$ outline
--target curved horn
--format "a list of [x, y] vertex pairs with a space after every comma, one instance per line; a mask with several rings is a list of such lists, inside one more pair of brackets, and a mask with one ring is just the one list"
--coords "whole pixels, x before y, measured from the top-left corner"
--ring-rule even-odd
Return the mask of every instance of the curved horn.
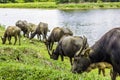
[[91, 50], [92, 52], [92, 49], [90, 48], [85, 49], [85, 52], [82, 54], [80, 55], [83, 55], [87, 57], [89, 54]]
[[46, 46], [48, 51], [48, 53], [51, 57], [52, 52], [51, 54], [50, 50], [48, 46]]
[[79, 50], [78, 52], [77, 50], [76, 56], [80, 56], [81, 53], [86, 46], [87, 42], [87, 39], [84, 35], [83, 37], [83, 44], [82, 44], [80, 49]]

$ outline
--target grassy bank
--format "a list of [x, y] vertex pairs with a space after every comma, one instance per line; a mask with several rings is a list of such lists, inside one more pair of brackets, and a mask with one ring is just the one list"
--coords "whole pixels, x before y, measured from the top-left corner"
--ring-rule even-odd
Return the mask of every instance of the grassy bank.
[[[47, 52], [47, 50], [43, 42], [41, 42], [35, 39], [34, 38], [32, 44], [29, 40], [29, 39], [22, 37], [21, 41], [21, 45], [19, 46], [17, 41], [16, 45], [9, 45], [7, 40], [6, 44], [3, 45], [0, 39], [0, 80], [110, 80], [109, 71], [110, 70], [106, 70], [106, 75], [104, 78], [102, 75], [98, 75], [98, 73], [97, 69], [94, 70], [89, 73], [78, 74], [74, 74], [70, 72], [70, 68], [71, 68], [69, 61], [70, 60], [66, 57], [64, 62], [63, 63], [60, 59], [56, 61], [51, 59], [50, 58]], [[4, 28], [2, 27], [0, 27], [0, 36], [2, 36], [4, 32]], [[14, 41], [13, 37], [12, 39], [12, 43]]]
[[120, 8], [120, 2], [114, 2], [100, 3], [82, 3], [76, 4], [72, 3], [68, 4], [57, 4], [54, 2], [38, 2], [34, 3], [14, 3], [0, 4], [0, 8], [43, 8], [54, 9], [58, 8], [56, 9], [91, 9], [106, 8]]

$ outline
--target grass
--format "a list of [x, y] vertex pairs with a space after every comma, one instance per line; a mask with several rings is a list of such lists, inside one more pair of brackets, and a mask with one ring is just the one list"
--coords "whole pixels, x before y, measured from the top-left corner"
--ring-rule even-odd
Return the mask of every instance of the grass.
[[57, 8], [57, 4], [56, 6], [55, 2], [35, 2], [33, 3], [14, 3], [0, 4], [1, 9], [2, 8]]
[[54, 2], [36, 2], [32, 3], [12, 3], [0, 4], [0, 8], [40, 8], [55, 9], [91, 9], [106, 8], [120, 8], [120, 2], [109, 2], [105, 3], [107, 2], [103, 3], [81, 3], [77, 4], [73, 3], [67, 4], [57, 4]]
[[[0, 80], [110, 80], [109, 71], [110, 70], [106, 70], [106, 75], [104, 78], [102, 75], [98, 75], [98, 73], [97, 69], [94, 70], [88, 73], [79, 74], [75, 74], [71, 73], [70, 69], [71, 69], [70, 63], [68, 58], [66, 57], [64, 62], [63, 63], [60, 59], [56, 61], [57, 60], [54, 60], [50, 59], [49, 54], [48, 56], [47, 50], [43, 42], [37, 41], [39, 40], [33, 39], [33, 42], [35, 43], [31, 43], [29, 39], [22, 37], [21, 41], [21, 45], [19, 47], [18, 43], [15, 45], [9, 45], [7, 41], [6, 44], [3, 45], [0, 39]], [[0, 36], [2, 36], [4, 32], [4, 28], [2, 27], [0, 27]], [[12, 43], [14, 41], [13, 37], [12, 39]], [[120, 79], [119, 77], [118, 80]], [[54, 47], [55, 49], [55, 46]]]
[[116, 3], [112, 3], [108, 2], [109, 3], [87, 3], [73, 4], [59, 4], [59, 8], [62, 9], [92, 9], [105, 8], [120, 8], [120, 2]]

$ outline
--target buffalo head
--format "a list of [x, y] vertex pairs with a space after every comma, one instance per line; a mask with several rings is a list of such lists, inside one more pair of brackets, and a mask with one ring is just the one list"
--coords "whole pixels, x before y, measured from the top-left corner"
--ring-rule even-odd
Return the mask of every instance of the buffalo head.
[[49, 54], [51, 59], [58, 60], [58, 57], [59, 55], [53, 48], [52, 53], [48, 48], [48, 52]]
[[88, 55], [92, 50], [89, 48], [86, 49], [81, 51], [82, 50], [78, 51], [81, 53], [75, 55], [74, 58], [74, 63], [73, 61], [72, 69], [71, 69], [73, 73], [81, 73], [87, 70], [87, 69], [91, 63], [91, 62]]
[[75, 73], [83, 73], [81, 72], [86, 71], [90, 64], [90, 62], [89, 58], [85, 57], [75, 57], [74, 60], [72, 67], [72, 72]]
[[59, 53], [58, 55], [57, 52], [56, 53], [53, 49], [52, 54], [50, 58], [56, 60], [58, 60]]
[[1, 37], [2, 43], [3, 44], [5, 44], [6, 40], [6, 38], [5, 37]]

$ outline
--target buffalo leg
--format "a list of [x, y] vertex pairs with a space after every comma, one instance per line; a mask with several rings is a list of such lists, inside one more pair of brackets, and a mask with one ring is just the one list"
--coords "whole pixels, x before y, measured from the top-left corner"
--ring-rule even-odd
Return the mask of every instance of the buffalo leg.
[[111, 77], [112, 80], [116, 80], [117, 72], [116, 72], [113, 70]]
[[98, 69], [99, 73], [98, 72], [99, 76], [101, 73], [101, 69]]
[[43, 41], [46, 41], [46, 38], [44, 33], [42, 33], [43, 39]]
[[73, 65], [72, 62], [72, 58], [70, 56], [70, 61], [71, 65]]
[[21, 45], [21, 41], [20, 40], [21, 36], [19, 35], [18, 34], [19, 41], [19, 45]]
[[15, 45], [17, 40], [17, 36], [13, 37], [15, 38], [14, 46]]
[[11, 36], [8, 37], [9, 44], [13, 44], [11, 42]]
[[61, 60], [64, 61], [64, 58], [62, 54], [61, 56]]
[[37, 35], [37, 39], [40, 39], [40, 35], [38, 33]]
[[23, 33], [24, 38], [26, 33], [24, 32], [23, 32]]
[[54, 42], [51, 42], [50, 46], [50, 50], [52, 50], [52, 49]]
[[103, 76], [105, 76], [105, 69], [102, 69]]
[[29, 32], [26, 33], [27, 37], [28, 39], [29, 37]]
[[41, 42], [41, 35], [39, 33], [38, 38]]
[[46, 38], [47, 34], [45, 32], [44, 37], [45, 37], [45, 41], [48, 39]]

